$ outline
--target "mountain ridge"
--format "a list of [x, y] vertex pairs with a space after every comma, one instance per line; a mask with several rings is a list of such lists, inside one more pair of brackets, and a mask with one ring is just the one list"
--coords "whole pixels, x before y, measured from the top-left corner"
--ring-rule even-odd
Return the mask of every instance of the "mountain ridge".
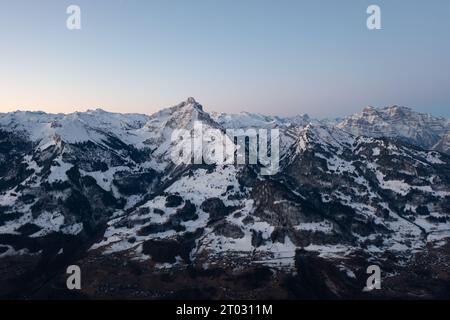
[[[287, 118], [247, 114], [241, 115], [208, 114], [193, 98], [149, 116], [116, 114], [99, 110], [67, 115], [49, 115], [41, 113], [0, 114], [0, 259], [38, 258], [47, 263], [61, 259], [70, 261], [81, 254], [101, 263], [112, 256], [123, 261], [150, 261], [154, 271], [223, 268], [227, 269], [263, 267], [294, 274], [300, 259], [311, 259], [310, 254], [317, 255], [323, 263], [338, 263], [348, 281], [361, 271], [360, 257], [401, 271], [415, 256], [431, 247], [442, 248], [450, 236], [450, 156], [439, 151], [422, 149], [419, 139], [405, 139], [407, 123], [427, 134], [426, 124], [436, 122], [432, 136], [447, 125], [433, 118], [414, 113], [409, 109], [369, 109], [338, 124], [311, 119], [306, 116]], [[195, 121], [202, 121], [206, 129], [218, 129], [225, 138], [227, 129], [245, 128], [250, 124], [263, 129], [280, 129], [280, 171], [272, 176], [261, 176], [257, 165], [174, 164], [171, 160], [172, 134], [177, 128], [199, 135], [194, 126]], [[375, 121], [385, 127], [387, 119], [392, 122], [391, 135], [381, 137], [370, 131], [365, 135], [355, 135], [349, 131], [367, 130], [365, 122]]]

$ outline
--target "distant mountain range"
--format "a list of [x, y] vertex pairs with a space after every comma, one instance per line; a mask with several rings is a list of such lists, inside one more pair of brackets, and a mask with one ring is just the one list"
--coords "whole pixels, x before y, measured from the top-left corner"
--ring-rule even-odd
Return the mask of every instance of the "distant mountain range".
[[[449, 297], [450, 186], [450, 120], [416, 112], [406, 107], [365, 108], [362, 112], [339, 121], [317, 120], [306, 116], [280, 117], [246, 113], [237, 114], [209, 113], [192, 97], [176, 106], [148, 115], [111, 113], [101, 110], [63, 114], [48, 114], [40, 112], [17, 112], [0, 114], [0, 262], [4, 266], [0, 274], [0, 297], [50, 297], [64, 288], [64, 266], [78, 263], [86, 273], [82, 295], [92, 298], [126, 297], [131, 298], [271, 298], [412, 297]], [[225, 135], [226, 129], [266, 128], [280, 130], [280, 171], [274, 176], [260, 176], [257, 165], [175, 165], [171, 160], [171, 134], [177, 129], [193, 130], [194, 121], [200, 121], [208, 128], [219, 129]], [[363, 293], [366, 266], [378, 263], [386, 273], [386, 291]]]
[[380, 108], [367, 107], [360, 113], [347, 118], [337, 126], [355, 135], [359, 135], [375, 137], [391, 137], [401, 139], [409, 143], [417, 145], [429, 150], [436, 150], [447, 153], [450, 153], [449, 135], [450, 119], [434, 117], [429, 114], [424, 114], [415, 112], [409, 108], [396, 106]]

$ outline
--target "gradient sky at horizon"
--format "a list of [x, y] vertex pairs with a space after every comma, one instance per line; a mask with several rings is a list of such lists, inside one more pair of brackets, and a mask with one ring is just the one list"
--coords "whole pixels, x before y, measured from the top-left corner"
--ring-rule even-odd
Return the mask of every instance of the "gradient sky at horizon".
[[[228, 112], [248, 111], [269, 114], [289, 115], [307, 113], [315, 117], [343, 116], [360, 110], [365, 106], [405, 105], [419, 111], [450, 117], [450, 1], [446, 0], [345, 0], [128, 0], [0, 0], [0, 112], [19, 110], [41, 110], [51, 112], [73, 112], [100, 107], [110, 111], [145, 113], [149, 114], [193, 96], [209, 110]], [[80, 5], [82, 12], [82, 31], [66, 30], [66, 7], [71, 4]], [[366, 27], [366, 10], [369, 4], [378, 4], [382, 11], [382, 31], [369, 31]]]

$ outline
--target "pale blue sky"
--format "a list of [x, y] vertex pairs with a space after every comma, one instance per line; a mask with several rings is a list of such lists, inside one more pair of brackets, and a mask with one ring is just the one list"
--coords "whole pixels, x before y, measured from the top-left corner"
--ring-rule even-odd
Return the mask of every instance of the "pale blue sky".
[[[193, 95], [209, 110], [232, 112], [245, 111], [286, 115], [306, 113], [316, 117], [342, 116], [358, 111], [368, 104], [376, 106], [398, 104], [439, 115], [450, 116], [450, 1], [446, 0], [269, 0], [0, 0], [0, 112], [22, 109], [64, 112], [99, 107], [112, 111], [151, 113], [162, 107], [175, 104]], [[382, 9], [382, 31], [369, 31], [366, 27], [366, 7], [377, 3]], [[66, 30], [66, 7], [71, 4], [80, 5], [82, 12], [82, 31]]]

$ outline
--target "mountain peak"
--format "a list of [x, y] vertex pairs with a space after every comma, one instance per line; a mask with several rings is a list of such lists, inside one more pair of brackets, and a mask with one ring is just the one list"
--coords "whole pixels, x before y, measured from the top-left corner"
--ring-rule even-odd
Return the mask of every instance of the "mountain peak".
[[111, 113], [99, 107], [98, 107], [94, 109], [89, 109], [88, 108], [87, 113], [93, 113], [104, 114]]
[[396, 137], [420, 146], [426, 149], [433, 148], [450, 130], [450, 123], [448, 119], [435, 117], [431, 115], [417, 112], [408, 107], [394, 105], [379, 108], [371, 107], [365, 107], [361, 113], [354, 114], [344, 120], [336, 126], [358, 136], [381, 137]]
[[364, 106], [363, 112], [369, 112], [375, 110], [376, 108], [372, 106], [366, 106], [365, 108]]
[[189, 97], [184, 101], [175, 106], [177, 108], [182, 108], [186, 107], [193, 108], [198, 110], [203, 111], [203, 106], [197, 102], [195, 98], [191, 97]]
[[396, 109], [409, 110], [413, 110], [409, 107], [396, 105], [392, 105], [385, 108], [388, 109]]
[[400, 113], [413, 113], [413, 111], [411, 108], [403, 106], [393, 105], [391, 106], [389, 106], [382, 109], [385, 111], [386, 111], [391, 114]]
[[186, 101], [188, 104], [197, 104], [197, 100], [196, 102], [195, 98], [191, 97], [188, 97]]
[[366, 106], [362, 111], [363, 114], [385, 113], [391, 114], [389, 113], [406, 112], [412, 112], [412, 109], [408, 107], [395, 105], [390, 105], [392, 106], [380, 107]]

